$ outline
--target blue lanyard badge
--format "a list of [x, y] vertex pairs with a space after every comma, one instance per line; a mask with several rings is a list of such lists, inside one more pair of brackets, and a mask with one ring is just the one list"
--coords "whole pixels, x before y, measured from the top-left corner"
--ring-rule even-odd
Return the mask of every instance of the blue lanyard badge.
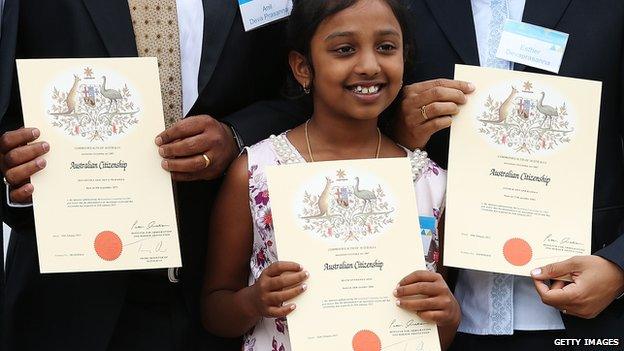
[[290, 15], [292, 8], [292, 0], [238, 0], [243, 21], [245, 31], [249, 31], [287, 17]]
[[522, 22], [511, 20], [507, 20], [504, 26], [496, 56], [501, 59], [541, 69], [558, 74], [568, 40], [569, 34], [538, 26]]

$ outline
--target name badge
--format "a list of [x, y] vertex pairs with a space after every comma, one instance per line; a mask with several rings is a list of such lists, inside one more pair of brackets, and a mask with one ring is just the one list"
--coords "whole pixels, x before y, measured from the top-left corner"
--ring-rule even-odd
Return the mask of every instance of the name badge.
[[292, 0], [238, 0], [243, 21], [245, 31], [250, 31], [257, 28], [271, 23], [289, 16], [292, 10]]
[[568, 40], [569, 34], [534, 25], [512, 20], [507, 20], [501, 35], [501, 39], [496, 56], [501, 59], [530, 66], [552, 72], [558, 74]]

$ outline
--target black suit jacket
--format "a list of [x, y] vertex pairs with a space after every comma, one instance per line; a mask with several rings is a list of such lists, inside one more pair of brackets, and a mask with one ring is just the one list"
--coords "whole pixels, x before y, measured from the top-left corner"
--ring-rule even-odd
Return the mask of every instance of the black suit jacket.
[[[592, 240], [592, 252], [606, 258], [624, 268], [624, 237], [618, 228], [624, 217], [624, 154], [622, 146], [622, 128], [624, 124], [624, 69], [624, 3], [619, 0], [527, 0], [522, 21], [569, 33], [570, 37], [560, 70], [558, 75], [601, 81], [603, 86], [596, 167]], [[408, 0], [414, 19], [416, 58], [411, 77], [415, 82], [442, 77], [453, 78], [455, 64], [480, 65], [470, 0]], [[571, 331], [570, 338], [585, 335], [611, 335], [624, 336], [624, 301], [616, 301], [595, 320], [584, 320], [564, 315], [565, 327]], [[445, 130], [434, 135], [427, 147], [431, 157], [445, 167], [447, 163], [449, 131]], [[514, 69], [551, 74], [540, 70], [516, 64]]]
[[[11, 210], [12, 216], [7, 219], [14, 228], [7, 263], [7, 277], [4, 318], [8, 350], [104, 350], [112, 333], [124, 299], [126, 288], [132, 272], [64, 274], [39, 274], [32, 211]], [[248, 145], [269, 135], [295, 126], [305, 118], [306, 112], [289, 103], [270, 102], [250, 105], [261, 100], [275, 99], [282, 85], [285, 72], [285, 55], [283, 49], [283, 22], [245, 33], [236, 0], [204, 0], [204, 35], [199, 80], [199, 98], [189, 114], [207, 114], [232, 124]], [[10, 90], [14, 67], [12, 51], [17, 40], [16, 58], [105, 57], [136, 56], [137, 52], [127, 0], [8, 0], [6, 15], [11, 17], [3, 30], [0, 87], [0, 114], [4, 131], [21, 126], [21, 111], [15, 80]], [[198, 302], [203, 276], [207, 236], [207, 220], [218, 181], [177, 183], [177, 201], [183, 264], [181, 283], [187, 298], [187, 308], [192, 316], [193, 326], [200, 333]]]

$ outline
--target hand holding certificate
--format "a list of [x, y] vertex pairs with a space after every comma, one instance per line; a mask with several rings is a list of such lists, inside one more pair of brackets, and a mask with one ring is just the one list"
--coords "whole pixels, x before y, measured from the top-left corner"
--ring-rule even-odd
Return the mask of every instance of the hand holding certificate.
[[154, 136], [164, 129], [164, 123], [156, 60], [149, 58], [127, 58], [123, 59], [84, 59], [18, 60], [17, 64], [25, 125], [38, 128], [50, 151], [44, 157], [46, 168], [30, 178], [34, 187], [33, 202], [41, 273], [161, 268], [178, 267], [181, 263], [172, 187], [169, 173], [161, 168]]
[[529, 276], [530, 269], [579, 255], [590, 254], [593, 188], [601, 87], [598, 82], [528, 73], [463, 66], [456, 66], [456, 79], [472, 81], [478, 89], [454, 120], [451, 131], [444, 259], [447, 266]]
[[[419, 239], [417, 210], [409, 162], [405, 159], [335, 161], [274, 167], [267, 170], [277, 244], [280, 260], [299, 262], [309, 273], [306, 292], [292, 300], [298, 308], [288, 315], [290, 339], [293, 350], [299, 351], [306, 350], [439, 350], [439, 344], [436, 325], [424, 322], [417, 314], [398, 308], [392, 289], [401, 281], [401, 286], [395, 292], [407, 309], [419, 310], [417, 304], [427, 305], [425, 301], [406, 296], [421, 293], [411, 283], [425, 280], [433, 284], [437, 275], [425, 271], [423, 247]], [[406, 277], [409, 272], [416, 269], [424, 270]]]

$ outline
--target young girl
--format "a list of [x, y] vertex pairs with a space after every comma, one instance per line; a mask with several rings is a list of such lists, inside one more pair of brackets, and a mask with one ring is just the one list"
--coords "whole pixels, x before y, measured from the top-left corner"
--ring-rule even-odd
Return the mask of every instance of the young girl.
[[[285, 302], [305, 292], [308, 274], [298, 263], [278, 261], [274, 243], [270, 201], [264, 172], [267, 166], [300, 162], [387, 157], [408, 157], [412, 160], [416, 191], [421, 215], [439, 219], [444, 200], [445, 173], [419, 151], [409, 152], [381, 134], [377, 127], [379, 115], [394, 101], [401, 89], [404, 65], [409, 49], [405, 9], [395, 0], [301, 0], [295, 2], [289, 25], [289, 35], [292, 47], [289, 59], [292, 73], [305, 92], [312, 94], [314, 111], [308, 122], [284, 134], [267, 139], [251, 147], [231, 166], [215, 204], [210, 226], [211, 230], [202, 308], [204, 326], [214, 334], [227, 337], [244, 336], [244, 350], [290, 350], [286, 316], [296, 308], [295, 304]], [[430, 271], [416, 271], [401, 279], [395, 291], [398, 306], [416, 313], [423, 319], [437, 323], [444, 349], [450, 344], [460, 320], [459, 306], [440, 275]], [[431, 245], [429, 266], [434, 267], [439, 255], [435, 240]], [[413, 295], [425, 295], [415, 300]]]

